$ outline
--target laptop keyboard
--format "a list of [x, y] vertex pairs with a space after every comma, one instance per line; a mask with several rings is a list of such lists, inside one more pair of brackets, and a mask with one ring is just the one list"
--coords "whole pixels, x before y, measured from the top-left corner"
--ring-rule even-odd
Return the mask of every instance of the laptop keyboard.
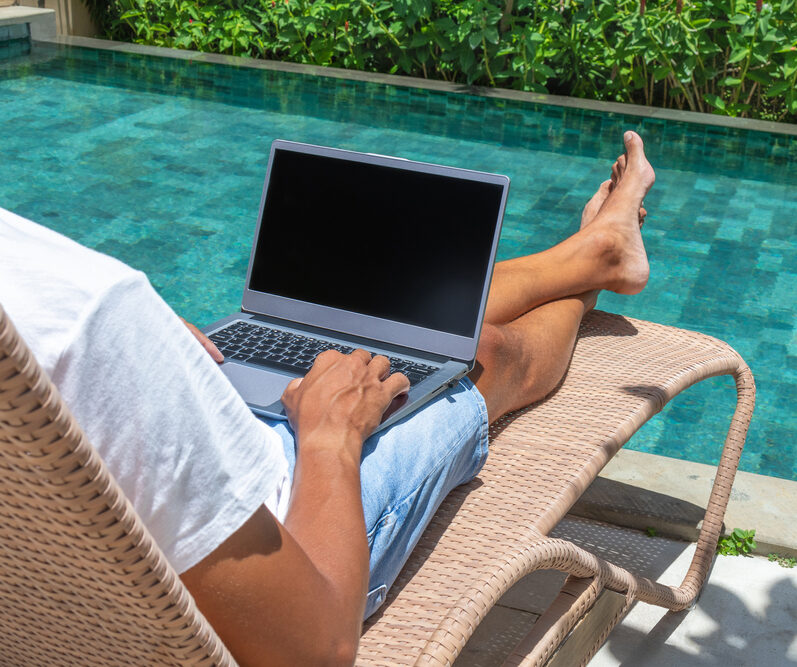
[[[236, 321], [213, 333], [209, 337], [225, 357], [273, 369], [304, 375], [311, 367], [317, 355], [326, 350], [333, 349], [345, 354], [352, 352], [355, 348], [345, 345], [242, 321]], [[400, 372], [406, 375], [410, 381], [411, 385], [415, 385], [436, 371], [438, 367], [418, 363], [395, 357], [388, 357], [390, 364], [390, 372]]]

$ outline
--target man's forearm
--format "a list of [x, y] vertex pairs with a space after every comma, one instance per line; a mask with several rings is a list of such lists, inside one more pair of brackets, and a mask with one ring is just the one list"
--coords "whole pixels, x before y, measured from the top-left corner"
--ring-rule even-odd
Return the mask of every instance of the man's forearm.
[[360, 451], [359, 442], [352, 448], [327, 439], [356, 436], [322, 435], [312, 435], [309, 442], [299, 442], [290, 504], [284, 525], [330, 585], [331, 593], [339, 600], [342, 615], [340, 620], [359, 636], [367, 593], [369, 556], [361, 498], [359, 459], [352, 454]]
[[361, 630], [368, 580], [368, 552], [359, 483], [359, 459], [345, 447], [333, 448], [335, 439], [326, 443], [310, 442], [300, 445], [288, 514], [283, 526], [264, 507], [207, 558], [181, 576], [200, 607], [241, 665], [351, 665], [354, 661]]

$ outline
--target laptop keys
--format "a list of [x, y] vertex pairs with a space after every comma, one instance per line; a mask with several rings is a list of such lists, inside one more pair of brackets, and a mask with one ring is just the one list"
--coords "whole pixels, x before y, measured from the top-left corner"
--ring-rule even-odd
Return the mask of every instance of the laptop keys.
[[[350, 354], [355, 348], [343, 344], [325, 341], [262, 326], [237, 321], [209, 336], [225, 357], [232, 359], [287, 372], [304, 374], [311, 368], [316, 356], [325, 350], [334, 349], [344, 354]], [[389, 357], [391, 373], [400, 372], [406, 375], [410, 381], [411, 385], [415, 385], [436, 371], [437, 367], [394, 357]]]

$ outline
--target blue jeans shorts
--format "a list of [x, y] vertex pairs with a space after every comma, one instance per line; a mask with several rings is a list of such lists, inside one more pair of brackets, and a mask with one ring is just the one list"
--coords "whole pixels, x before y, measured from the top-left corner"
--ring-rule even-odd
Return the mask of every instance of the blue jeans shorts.
[[[463, 378], [460, 382], [408, 417], [371, 437], [364, 444], [361, 463], [362, 496], [370, 554], [370, 582], [365, 618], [374, 613], [385, 600], [388, 591], [445, 496], [456, 486], [471, 480], [483, 466], [488, 453], [488, 418], [483, 398], [469, 379]], [[292, 477], [295, 462], [295, 442], [293, 432], [286, 421], [264, 419], [281, 437]]]

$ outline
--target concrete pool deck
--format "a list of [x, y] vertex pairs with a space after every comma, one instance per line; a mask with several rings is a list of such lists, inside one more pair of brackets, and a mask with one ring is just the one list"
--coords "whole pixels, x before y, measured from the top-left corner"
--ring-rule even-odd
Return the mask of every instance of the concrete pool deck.
[[[690, 541], [696, 540], [716, 468], [710, 465], [624, 449], [611, 460], [570, 512], [574, 515], [643, 531], [650, 527], [660, 535]], [[736, 475], [724, 522], [727, 534], [735, 528], [756, 530], [757, 553], [764, 555], [774, 552], [797, 557], [797, 526], [793, 520], [797, 499], [797, 482], [740, 471]]]
[[[797, 556], [797, 535], [792, 517], [797, 503], [797, 482], [738, 471], [726, 515], [724, 534], [735, 528], [756, 529], [757, 548], [753, 557], [717, 556], [698, 603], [692, 611], [675, 613], [637, 602], [589, 664], [594, 667], [636, 666], [655, 667], [714, 665], [777, 667], [797, 664], [797, 568], [786, 568], [765, 558], [770, 552], [785, 556]], [[696, 535], [715, 470], [712, 466], [623, 449], [614, 458], [551, 535], [569, 539], [581, 546], [645, 576], [671, 584], [679, 585], [692, 557]], [[478, 628], [455, 665], [459, 667], [484, 667], [500, 664], [550, 602], [565, 578], [562, 572], [539, 570], [521, 581], [503, 597]], [[649, 537], [644, 530], [654, 529], [657, 537]]]

